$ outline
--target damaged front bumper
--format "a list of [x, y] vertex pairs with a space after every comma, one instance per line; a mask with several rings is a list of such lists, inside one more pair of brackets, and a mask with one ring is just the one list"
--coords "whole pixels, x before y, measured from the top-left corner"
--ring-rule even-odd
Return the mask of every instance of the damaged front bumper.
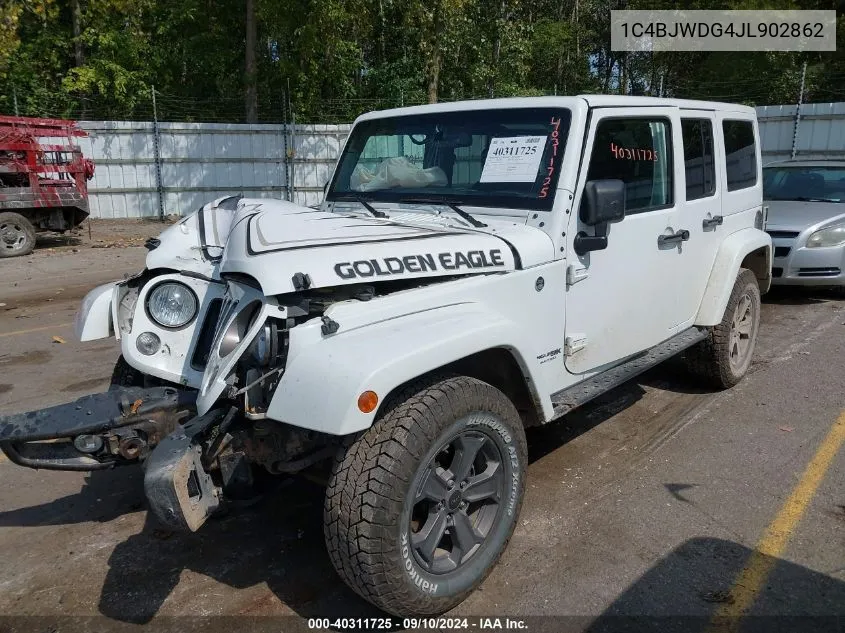
[[77, 471], [92, 471], [145, 462], [145, 490], [151, 509], [166, 524], [176, 529], [197, 530], [220, 504], [220, 489], [214, 485], [202, 459], [203, 448], [218, 447], [213, 440], [208, 447], [202, 444], [203, 433], [216, 423], [219, 431], [224, 415], [218, 410], [196, 417], [196, 391], [172, 387], [138, 388], [133, 387], [85, 396], [73, 402], [26, 413], [0, 417], [0, 449], [17, 465], [38, 469]]
[[194, 416], [196, 411], [196, 391], [171, 387], [127, 388], [85, 396], [73, 402], [30, 412], [0, 417], [0, 448], [15, 464], [37, 469], [89, 471], [136, 463], [145, 459], [153, 448], [175, 429], [182, 422]]

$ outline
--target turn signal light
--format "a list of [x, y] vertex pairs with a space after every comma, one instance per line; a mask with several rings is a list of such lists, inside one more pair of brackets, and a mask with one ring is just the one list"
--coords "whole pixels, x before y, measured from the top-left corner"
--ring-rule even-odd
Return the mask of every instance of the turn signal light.
[[358, 398], [358, 407], [361, 412], [366, 413], [370, 413], [375, 410], [378, 403], [378, 397], [376, 393], [372, 391], [364, 391]]

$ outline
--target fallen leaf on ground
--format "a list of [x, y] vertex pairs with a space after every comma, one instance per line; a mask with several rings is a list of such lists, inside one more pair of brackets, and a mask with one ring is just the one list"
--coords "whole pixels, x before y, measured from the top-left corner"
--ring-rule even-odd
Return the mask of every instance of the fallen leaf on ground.
[[711, 603], [721, 603], [734, 604], [735, 599], [729, 591], [719, 590], [720, 591], [709, 592], [701, 594], [702, 599]]
[[793, 427], [789, 427], [783, 426], [778, 428], [781, 429], [779, 430], [786, 432], [791, 432], [795, 429]]
[[52, 339], [53, 342], [63, 344], [67, 342], [61, 337], [59, 336], [53, 336]]

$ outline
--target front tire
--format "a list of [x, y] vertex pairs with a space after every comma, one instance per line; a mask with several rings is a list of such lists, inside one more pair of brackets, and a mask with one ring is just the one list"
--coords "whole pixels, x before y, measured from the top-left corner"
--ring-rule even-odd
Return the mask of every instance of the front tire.
[[714, 387], [724, 389], [734, 386], [744, 377], [750, 367], [756, 342], [759, 324], [761, 300], [759, 286], [753, 272], [747, 269], [740, 269], [721, 323], [712, 328], [707, 338], [686, 352], [684, 358], [690, 370]]
[[457, 605], [483, 581], [503, 552], [513, 532], [522, 501], [527, 460], [524, 428], [514, 405], [501, 391], [482, 381], [466, 377], [451, 377], [413, 383], [390, 402], [371, 428], [359, 435], [336, 458], [327, 490], [324, 510], [325, 538], [332, 563], [345, 582], [361, 596], [387, 612], [400, 616], [441, 614]]

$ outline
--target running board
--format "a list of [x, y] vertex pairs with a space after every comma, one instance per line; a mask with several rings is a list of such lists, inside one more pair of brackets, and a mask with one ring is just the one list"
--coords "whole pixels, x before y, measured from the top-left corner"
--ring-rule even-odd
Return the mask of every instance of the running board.
[[551, 398], [554, 409], [554, 418], [557, 418], [584, 404], [605, 392], [615, 388], [706, 338], [709, 334], [709, 330], [692, 327], [682, 332], [641, 354], [621, 364], [553, 394]]

